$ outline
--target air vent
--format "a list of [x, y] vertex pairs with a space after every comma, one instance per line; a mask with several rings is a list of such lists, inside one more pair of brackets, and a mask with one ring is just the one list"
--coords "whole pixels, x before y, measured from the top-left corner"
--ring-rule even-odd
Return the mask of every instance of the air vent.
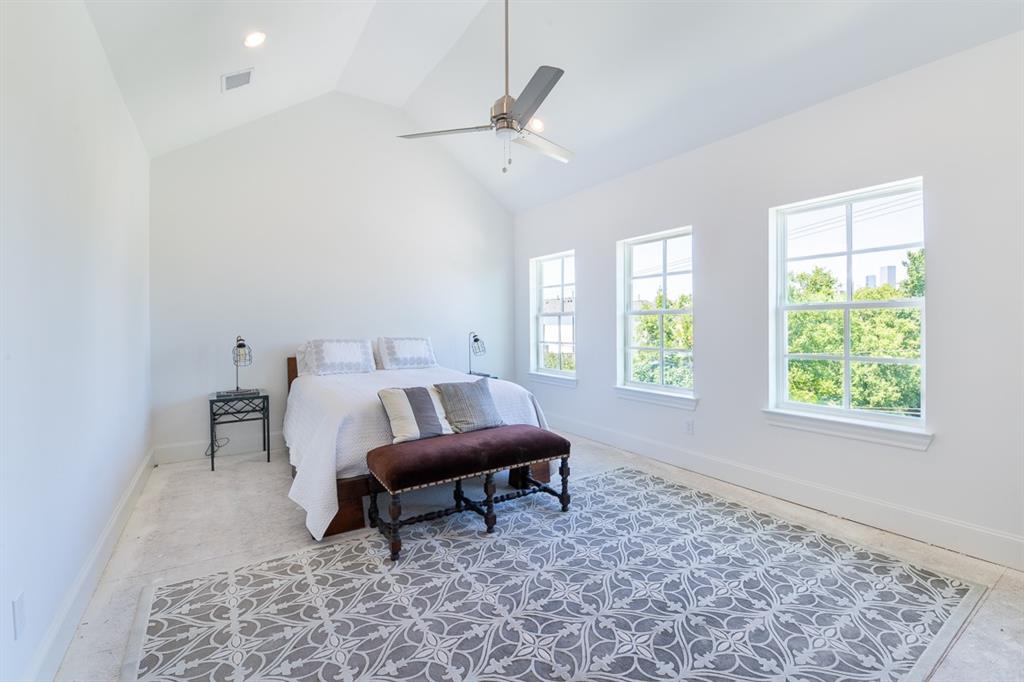
[[254, 68], [249, 68], [244, 70], [232, 73], [222, 75], [221, 79], [222, 87], [222, 91], [225, 92], [248, 85], [252, 82], [254, 72]]

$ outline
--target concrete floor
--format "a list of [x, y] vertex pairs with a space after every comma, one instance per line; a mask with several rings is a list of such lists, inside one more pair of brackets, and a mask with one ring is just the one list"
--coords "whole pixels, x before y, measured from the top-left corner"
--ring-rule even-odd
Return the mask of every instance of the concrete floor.
[[[206, 460], [163, 465], [153, 471], [108, 564], [63, 661], [57, 680], [101, 681], [118, 679], [140, 593], [148, 584], [192, 578], [303, 549], [315, 544], [304, 527], [304, 512], [286, 497], [292, 479], [284, 453], [276, 453], [269, 464], [258, 454], [221, 457], [215, 473], [210, 472]], [[569, 434], [573, 444], [572, 470], [574, 478], [622, 466], [634, 467], [744, 504], [750, 507], [811, 527], [929, 568], [984, 585], [991, 588], [931, 679], [937, 682], [1019, 682], [1024, 680], [1024, 573], [965, 556], [793, 504]], [[451, 493], [447, 486], [402, 496], [407, 514], [449, 503]]]

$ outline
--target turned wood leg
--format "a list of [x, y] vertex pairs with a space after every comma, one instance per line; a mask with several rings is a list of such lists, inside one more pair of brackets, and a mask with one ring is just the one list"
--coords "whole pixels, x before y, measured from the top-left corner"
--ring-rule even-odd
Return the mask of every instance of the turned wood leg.
[[492, 533], [496, 523], [496, 516], [494, 512], [494, 496], [496, 488], [494, 481], [494, 476], [492, 472], [485, 475], [484, 487], [485, 497], [485, 517], [486, 529], [488, 533]]
[[396, 493], [391, 495], [391, 501], [389, 511], [391, 520], [389, 529], [390, 541], [390, 557], [392, 561], [397, 561], [401, 550], [400, 524], [401, 510], [401, 503], [400, 494]]
[[375, 491], [370, 493], [370, 499], [368, 511], [369, 519], [373, 527], [379, 528], [379, 522], [378, 493]]
[[561, 493], [559, 497], [561, 504], [561, 511], [565, 512], [568, 511], [570, 502], [569, 486], [569, 482], [570, 469], [568, 461], [568, 457], [563, 457], [560, 464], [559, 471], [561, 478]]
[[464, 508], [463, 501], [463, 497], [462, 480], [460, 479], [455, 481], [454, 496], [455, 510], [460, 513]]

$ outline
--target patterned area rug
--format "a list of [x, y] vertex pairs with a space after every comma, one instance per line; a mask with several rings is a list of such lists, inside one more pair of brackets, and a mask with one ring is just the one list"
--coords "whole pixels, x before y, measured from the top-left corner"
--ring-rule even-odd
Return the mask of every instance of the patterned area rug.
[[620, 469], [576, 482], [572, 511], [563, 515], [549, 496], [536, 496], [499, 506], [497, 533], [488, 537], [478, 516], [465, 514], [407, 528], [402, 559], [392, 566], [383, 537], [366, 532], [348, 540], [245, 567], [155, 588], [140, 650], [124, 668], [133, 680], [589, 680], [800, 680], [823, 682], [924, 678], [984, 590], [633, 469]]

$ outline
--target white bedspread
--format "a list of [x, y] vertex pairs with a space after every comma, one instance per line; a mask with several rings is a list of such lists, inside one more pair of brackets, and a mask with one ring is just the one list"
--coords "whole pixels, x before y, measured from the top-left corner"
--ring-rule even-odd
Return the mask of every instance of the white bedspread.
[[[473, 378], [456, 370], [437, 367], [426, 369], [388, 370], [359, 374], [343, 374], [323, 376], [300, 376], [293, 383], [288, 397], [283, 434], [290, 453], [290, 461], [298, 470], [288, 496], [307, 511], [306, 526], [318, 541], [338, 511], [336, 479], [367, 474], [365, 455], [371, 449], [391, 442], [392, 436], [388, 419], [376, 393], [382, 388], [424, 386], [437, 383], [468, 381]], [[546, 421], [532, 394], [515, 383], [491, 379], [491, 390], [496, 406], [504, 421], [509, 424], [527, 424], [547, 428]]]

